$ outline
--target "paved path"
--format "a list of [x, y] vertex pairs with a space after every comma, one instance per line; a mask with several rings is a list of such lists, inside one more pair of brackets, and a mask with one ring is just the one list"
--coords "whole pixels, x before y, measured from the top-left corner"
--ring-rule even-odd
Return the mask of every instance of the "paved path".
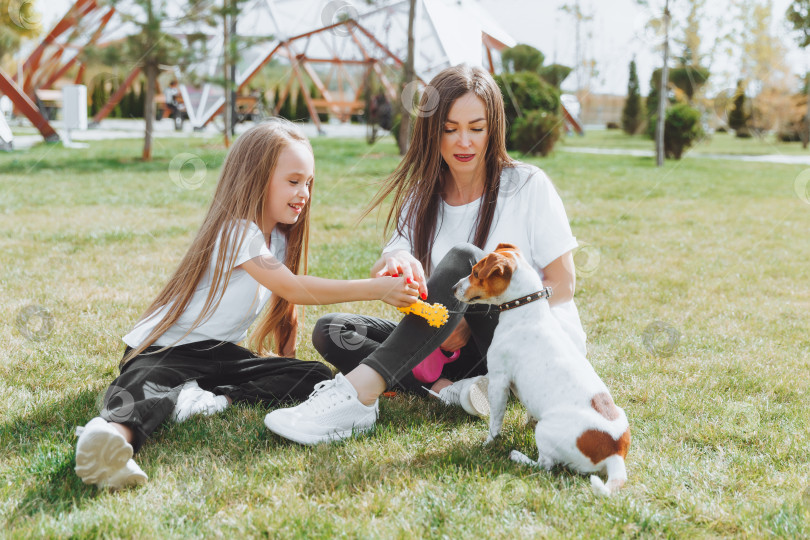
[[[145, 121], [135, 119], [105, 119], [98, 127], [85, 130], [71, 132], [72, 141], [88, 142], [100, 140], [123, 139], [142, 139], [145, 131]], [[174, 131], [173, 122], [169, 119], [153, 122], [153, 138], [166, 138], [189, 137], [210, 138], [219, 136], [220, 132], [211, 125], [207, 126], [201, 131], [194, 131], [190, 123], [186, 122], [182, 131]], [[366, 125], [340, 123], [336, 124], [327, 123], [323, 125], [323, 132], [320, 136], [347, 138], [366, 138]], [[42, 136], [37, 133], [31, 133], [32, 129], [30, 126], [24, 129], [25, 134], [18, 134], [19, 126], [12, 125], [11, 129], [14, 134], [14, 149], [21, 149], [28, 148], [43, 141]], [[309, 138], [314, 138], [319, 136], [315, 125], [311, 123], [298, 124]], [[61, 120], [51, 123], [59, 133], [61, 138], [65, 141], [65, 134]], [[237, 124], [236, 133], [242, 133], [254, 124], [248, 122]]]
[[[143, 120], [131, 119], [105, 119], [99, 127], [70, 133], [73, 141], [89, 142], [99, 140], [143, 138], [145, 124]], [[802, 165], [810, 166], [810, 156], [773, 154], [761, 155], [713, 154], [690, 152], [685, 157], [692, 158]], [[363, 138], [367, 135], [365, 126], [356, 124], [328, 123], [324, 125], [324, 133], [319, 135], [313, 123], [300, 124], [307, 137], [314, 138], [320, 136], [343, 138]], [[209, 138], [218, 136], [219, 132], [211, 124], [198, 133], [193, 130], [190, 123], [186, 122], [183, 131], [174, 131], [172, 122], [169, 118], [153, 123], [153, 133], [156, 138], [192, 137]], [[588, 147], [574, 147], [559, 145], [557, 149], [563, 152], [589, 154], [633, 156], [634, 157], [655, 157], [655, 152], [651, 150]], [[44, 140], [39, 134], [18, 135], [15, 132], [14, 149], [25, 149]], [[236, 132], [240, 133], [249, 128], [253, 123], [237, 124]], [[64, 132], [60, 121], [52, 123], [64, 140]], [[14, 133], [16, 126], [11, 126]], [[30, 127], [26, 131], [30, 133]]]
[[[765, 155], [712, 154], [708, 153], [689, 152], [683, 157], [706, 159], [743, 161], [750, 162], [758, 162], [782, 164], [806, 165], [810, 166], [810, 156], [773, 154]], [[556, 148], [563, 152], [606, 155], [620, 155], [638, 157], [655, 157], [655, 152], [651, 150], [627, 149], [587, 147], [570, 147], [561, 145]]]

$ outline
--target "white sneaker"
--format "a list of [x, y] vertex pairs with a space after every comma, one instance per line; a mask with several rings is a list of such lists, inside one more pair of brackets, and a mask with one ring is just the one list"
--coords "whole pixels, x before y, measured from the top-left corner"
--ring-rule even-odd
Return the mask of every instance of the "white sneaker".
[[350, 437], [355, 433], [365, 432], [373, 428], [378, 415], [378, 401], [368, 407], [359, 401], [357, 391], [342, 374], [337, 374], [335, 379], [321, 382], [316, 385], [308, 400], [295, 407], [277, 409], [267, 414], [264, 421], [266, 427], [276, 434], [300, 444], [311, 445], [331, 441], [337, 441]]
[[444, 388], [437, 393], [432, 391], [429, 392], [437, 397], [447, 405], [460, 405], [468, 414], [481, 417], [489, 416], [490, 408], [488, 397], [488, 379], [485, 375], [472, 378], [464, 379], [456, 382], [451, 385]]
[[145, 483], [148, 477], [132, 459], [133, 449], [120, 432], [110, 425], [102, 417], [95, 417], [86, 426], [77, 428], [76, 432], [79, 437], [77, 442], [75, 459], [76, 463], [75, 471], [84, 483], [96, 485], [100, 488], [118, 489], [130, 485], [139, 485]]
[[188, 420], [191, 416], [198, 415], [204, 415], [209, 416], [224, 411], [228, 406], [228, 401], [226, 397], [221, 395], [216, 395], [209, 391], [204, 390], [200, 388], [196, 380], [190, 380], [184, 384], [178, 396], [176, 404], [172, 414], [173, 419], [179, 423]]

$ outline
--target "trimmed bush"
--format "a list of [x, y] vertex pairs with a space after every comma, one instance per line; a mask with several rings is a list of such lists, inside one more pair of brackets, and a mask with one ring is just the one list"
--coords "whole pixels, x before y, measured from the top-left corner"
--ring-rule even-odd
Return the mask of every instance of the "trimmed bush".
[[802, 142], [803, 134], [806, 133], [806, 121], [803, 117], [802, 119], [789, 122], [778, 131], [777, 135], [777, 139], [782, 142]]
[[557, 88], [559, 88], [564, 80], [568, 77], [572, 70], [572, 68], [561, 64], [553, 64], [546, 66], [541, 66], [538, 71], [538, 73], [543, 80]]
[[562, 133], [562, 119], [560, 115], [541, 110], [528, 111], [523, 117], [516, 118], [510, 137], [513, 148], [527, 154], [546, 156], [550, 153]]
[[750, 138], [750, 133], [747, 129], [751, 115], [748, 110], [750, 106], [744, 90], [744, 81], [739, 80], [733, 100], [731, 110], [728, 115], [728, 126], [735, 131], [738, 137], [746, 138], [746, 132]]
[[738, 138], [752, 138], [753, 134], [752, 130], [748, 127], [746, 127], [748, 126], [737, 129], [735, 132], [735, 136]]
[[[520, 115], [526, 116], [533, 111], [538, 111], [548, 113], [558, 118], [560, 113], [560, 91], [544, 81], [535, 73], [524, 71], [515, 73], [505, 73], [495, 77], [503, 95], [507, 125], [507, 144], [510, 149], [517, 149], [512, 136], [512, 132]], [[558, 137], [552, 138], [555, 142]], [[532, 123], [537, 125], [537, 120]]]
[[528, 71], [538, 73], [545, 60], [544, 54], [533, 46], [525, 44], [519, 44], [514, 47], [504, 49], [501, 53], [501, 58], [504, 65], [510, 72]]
[[[701, 112], [686, 104], [680, 103], [670, 107], [667, 111], [665, 124], [664, 149], [666, 158], [681, 159], [683, 152], [704, 135], [701, 123]], [[657, 123], [657, 115], [650, 120]]]

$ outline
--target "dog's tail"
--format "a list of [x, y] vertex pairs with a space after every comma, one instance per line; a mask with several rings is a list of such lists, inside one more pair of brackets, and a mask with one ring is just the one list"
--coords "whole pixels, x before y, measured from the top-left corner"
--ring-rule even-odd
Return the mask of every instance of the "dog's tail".
[[617, 453], [605, 459], [605, 463], [608, 478], [605, 484], [600, 477], [596, 475], [591, 475], [590, 478], [592, 489], [595, 494], [601, 496], [609, 496], [619, 490], [625, 484], [627, 477], [625, 462], [622, 456]]

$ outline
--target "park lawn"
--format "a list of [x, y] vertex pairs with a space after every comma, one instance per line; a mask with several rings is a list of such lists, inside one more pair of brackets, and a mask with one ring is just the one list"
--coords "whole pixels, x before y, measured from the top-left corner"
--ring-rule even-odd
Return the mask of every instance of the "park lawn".
[[[125, 334], [168, 277], [197, 229], [213, 190], [224, 152], [217, 141], [156, 140], [154, 163], [139, 163], [140, 141], [110, 141], [72, 152], [52, 145], [0, 156], [0, 245], [2, 252], [0, 349], [0, 530], [10, 537], [335, 537], [627, 537], [810, 536], [808, 360], [810, 356], [810, 242], [810, 207], [805, 190], [794, 187], [802, 167], [688, 159], [655, 169], [651, 158], [582, 155], [559, 152], [546, 159], [528, 159], [544, 168], [557, 184], [579, 243], [577, 302], [589, 339], [589, 358], [630, 418], [633, 440], [628, 460], [629, 483], [615, 498], [600, 499], [591, 494], [588, 479], [559, 468], [548, 474], [512, 463], [506, 455], [514, 447], [534, 457], [533, 433], [522, 426], [522, 407], [511, 402], [502, 439], [484, 449], [486, 423], [431, 400], [402, 394], [381, 400], [381, 417], [373, 434], [344, 443], [307, 448], [281, 440], [262, 426], [266, 407], [237, 405], [216, 416], [161, 427], [136, 458], [150, 479], [144, 487], [110, 494], [82, 484], [74, 473], [74, 428], [95, 416], [105, 388], [115, 376]], [[364, 277], [384, 240], [375, 216], [356, 222], [380, 179], [399, 161], [388, 138], [371, 148], [361, 141], [315, 139], [316, 177], [310, 273], [323, 277]], [[307, 335], [318, 315], [341, 309], [396, 318], [397, 312], [380, 301], [306, 309], [299, 356], [317, 361]], [[185, 152], [204, 162], [206, 173], [199, 189], [189, 189], [190, 168], [178, 179], [171, 160]]]
[[[772, 155], [810, 156], [810, 149], [803, 149], [801, 143], [797, 142], [786, 143], [778, 140], [774, 134], [766, 134], [760, 137], [754, 137], [745, 139], [735, 137], [734, 133], [725, 133], [716, 132], [703, 136], [685, 152], [685, 156], [706, 154], [755, 155]], [[599, 130], [586, 130], [584, 136], [570, 135], [563, 138], [561, 148], [571, 147], [575, 148], [582, 147], [610, 149], [655, 151], [654, 141], [643, 134], [631, 136], [620, 130]]]

